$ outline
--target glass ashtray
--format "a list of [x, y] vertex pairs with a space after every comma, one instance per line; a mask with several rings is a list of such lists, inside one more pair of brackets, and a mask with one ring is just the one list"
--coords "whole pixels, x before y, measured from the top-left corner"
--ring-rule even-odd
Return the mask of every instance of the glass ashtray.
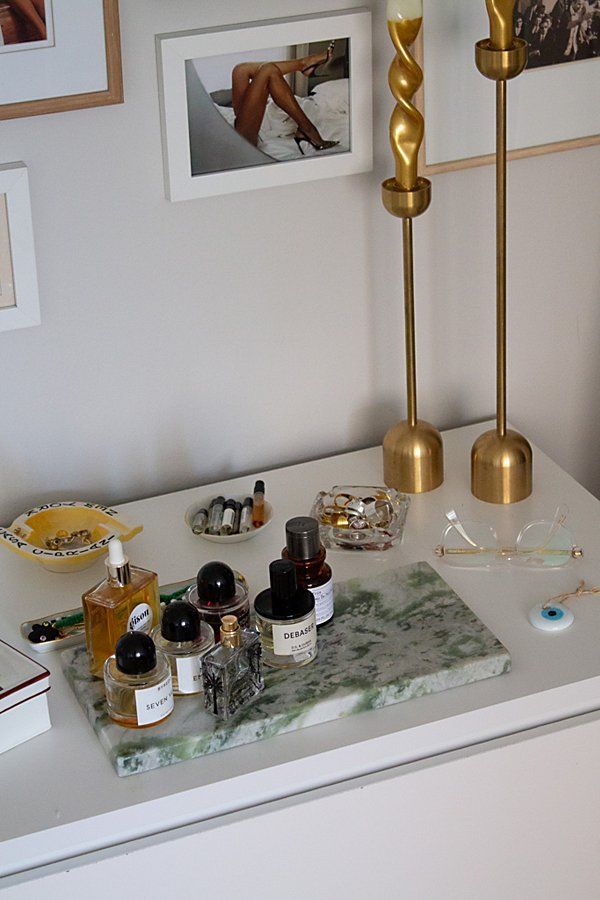
[[408, 496], [390, 488], [377, 486], [362, 486], [336, 485], [329, 490], [319, 492], [315, 499], [310, 514], [319, 521], [321, 540], [325, 547], [331, 549], [345, 548], [376, 551], [386, 550], [402, 540], [410, 500]]

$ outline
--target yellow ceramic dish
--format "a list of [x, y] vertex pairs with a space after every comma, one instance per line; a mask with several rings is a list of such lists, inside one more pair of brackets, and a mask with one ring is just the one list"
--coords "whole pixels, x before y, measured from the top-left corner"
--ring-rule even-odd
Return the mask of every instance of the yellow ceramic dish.
[[[39, 506], [22, 513], [8, 528], [0, 528], [0, 544], [42, 565], [49, 570], [63, 573], [80, 571], [92, 565], [98, 557], [106, 553], [108, 542], [115, 537], [123, 541], [129, 540], [144, 529], [142, 525], [130, 526], [118, 517], [117, 511], [102, 505], [81, 501], [60, 501]], [[62, 549], [51, 549], [53, 545], [60, 545]], [[79, 533], [85, 535], [79, 539], [75, 536]]]

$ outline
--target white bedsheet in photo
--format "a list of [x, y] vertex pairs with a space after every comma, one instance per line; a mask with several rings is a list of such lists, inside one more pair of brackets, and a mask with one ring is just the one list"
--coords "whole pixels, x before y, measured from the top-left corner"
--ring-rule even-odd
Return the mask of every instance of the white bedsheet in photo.
[[[332, 154], [350, 151], [350, 141], [349, 79], [337, 79], [317, 85], [308, 97], [296, 98], [305, 113], [318, 130], [324, 140], [340, 141], [335, 147], [319, 152], [307, 141], [302, 142], [302, 150], [305, 156]], [[275, 159], [282, 161], [300, 158], [302, 154], [293, 138], [297, 128], [297, 124], [270, 99], [267, 106], [259, 135], [258, 148]], [[233, 128], [235, 117], [233, 108], [217, 106], [217, 109]]]

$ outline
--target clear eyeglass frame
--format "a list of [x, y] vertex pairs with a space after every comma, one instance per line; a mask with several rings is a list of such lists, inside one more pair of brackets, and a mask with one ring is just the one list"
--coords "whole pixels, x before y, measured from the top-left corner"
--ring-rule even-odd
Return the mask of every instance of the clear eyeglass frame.
[[454, 567], [467, 568], [490, 568], [506, 563], [542, 570], [558, 569], [583, 556], [583, 549], [574, 545], [572, 534], [564, 524], [568, 515], [568, 507], [558, 506], [553, 520], [538, 520], [529, 523], [522, 528], [513, 546], [503, 547], [493, 527], [485, 523], [472, 521], [461, 521], [454, 509], [445, 514], [449, 522], [443, 533], [441, 542], [434, 550], [435, 555]]

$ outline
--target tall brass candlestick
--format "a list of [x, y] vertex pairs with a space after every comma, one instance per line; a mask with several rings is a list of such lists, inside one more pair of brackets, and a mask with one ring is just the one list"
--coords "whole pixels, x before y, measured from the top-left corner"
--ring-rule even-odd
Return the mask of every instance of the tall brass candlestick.
[[403, 236], [405, 327], [407, 394], [407, 419], [393, 426], [386, 434], [383, 443], [385, 485], [410, 493], [426, 492], [439, 486], [443, 480], [443, 451], [441, 435], [435, 427], [417, 417], [413, 250], [412, 219], [424, 213], [431, 203], [431, 183], [417, 174], [418, 156], [424, 133], [424, 120], [411, 101], [423, 80], [422, 71], [409, 52], [420, 30], [422, 22], [422, 0], [389, 0], [387, 9], [388, 29], [397, 52], [389, 71], [389, 86], [397, 102], [390, 121], [390, 140], [396, 163], [396, 175], [382, 183], [382, 197], [385, 208], [393, 215], [402, 219]]
[[506, 428], [506, 133], [507, 81], [519, 75], [525, 68], [527, 61], [527, 43], [514, 37], [513, 16], [516, 0], [485, 0], [490, 24], [490, 38], [477, 42], [475, 53], [477, 67], [482, 74], [496, 82], [496, 192], [497, 284], [497, 427], [481, 435], [473, 445], [471, 457], [471, 483], [473, 495], [487, 502], [507, 504], [525, 499], [532, 492], [532, 450], [527, 440], [517, 432]]

